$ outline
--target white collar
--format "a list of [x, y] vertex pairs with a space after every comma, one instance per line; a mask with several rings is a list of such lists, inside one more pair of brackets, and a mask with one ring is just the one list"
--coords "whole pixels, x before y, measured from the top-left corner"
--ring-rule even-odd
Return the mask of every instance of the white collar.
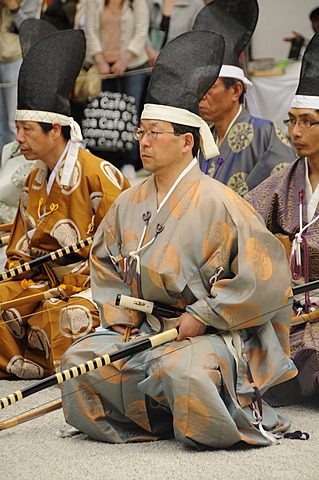
[[184, 177], [197, 163], [197, 159], [195, 158], [193, 158], [193, 159], [187, 167], [183, 170], [170, 189], [158, 207], [157, 212], [158, 213], [166, 201], [170, 196], [175, 188], [178, 184]]
[[54, 181], [56, 177], [57, 173], [64, 158], [68, 150], [70, 141], [69, 141], [66, 146], [63, 152], [55, 166], [51, 173], [47, 182], [47, 188], [46, 186], [47, 194], [48, 196], [50, 192]]
[[[233, 119], [230, 123], [223, 138], [221, 142], [222, 143], [227, 136], [231, 128], [241, 113], [242, 111], [242, 106], [240, 103], [239, 108], [239, 109], [237, 113]], [[218, 145], [219, 139], [217, 134], [217, 140], [216, 142]]]

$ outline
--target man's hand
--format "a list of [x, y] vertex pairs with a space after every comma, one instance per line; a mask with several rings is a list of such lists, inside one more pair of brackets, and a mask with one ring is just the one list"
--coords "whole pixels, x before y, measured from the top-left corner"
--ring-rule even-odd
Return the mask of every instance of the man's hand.
[[206, 330], [206, 325], [201, 322], [194, 317], [189, 313], [185, 312], [178, 318], [173, 327], [179, 327], [179, 333], [176, 339], [177, 341], [181, 341], [188, 337], [194, 337], [199, 336], [204, 334]]
[[[111, 327], [111, 328], [118, 333], [121, 333], [119, 334], [124, 335], [126, 331], [126, 326], [120, 325], [115, 325]], [[135, 327], [131, 329], [131, 334], [137, 334], [139, 331], [139, 329]]]

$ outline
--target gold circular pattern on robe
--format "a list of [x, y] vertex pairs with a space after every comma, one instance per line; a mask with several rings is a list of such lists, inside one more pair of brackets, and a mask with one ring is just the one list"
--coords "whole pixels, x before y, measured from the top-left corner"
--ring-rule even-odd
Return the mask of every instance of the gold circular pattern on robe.
[[[247, 354], [252, 376], [255, 383], [258, 388], [272, 381], [274, 370], [274, 364], [268, 352], [261, 348], [255, 347], [248, 349]], [[245, 384], [250, 385], [250, 383], [245, 370], [242, 375], [242, 379]]]
[[150, 277], [152, 281], [157, 287], [162, 288], [166, 288], [175, 285], [180, 273], [181, 265], [181, 261], [177, 250], [172, 244], [168, 244], [163, 247], [156, 250], [152, 256], [149, 262], [148, 271]]
[[116, 213], [117, 211], [115, 203], [113, 203], [110, 207], [107, 213], [103, 219], [102, 221], [103, 229], [105, 236], [105, 242], [108, 246], [113, 244], [116, 237], [117, 228], [118, 228], [116, 217]]
[[103, 193], [101, 192], [94, 192], [90, 194], [90, 203], [92, 208], [95, 214], [97, 212], [99, 205], [103, 197]]
[[227, 196], [227, 198], [245, 215], [243, 216], [247, 216], [250, 218], [256, 218], [256, 216], [254, 208], [240, 196], [233, 191], [233, 190], [229, 188], [225, 188], [225, 192]]
[[[118, 385], [124, 382], [130, 378], [132, 374], [132, 370], [129, 369], [126, 365], [125, 359], [121, 359], [98, 369], [98, 373], [103, 379], [109, 383]], [[109, 355], [113, 352], [118, 351], [113, 349], [108, 351], [107, 352], [103, 351], [103, 355], [107, 354]], [[94, 352], [97, 354], [98, 356], [98, 352]]]
[[21, 339], [25, 336], [26, 332], [26, 326], [23, 325], [23, 320], [20, 314], [17, 309], [13, 308], [12, 308], [2, 312], [2, 317], [6, 322], [6, 324], [9, 329], [14, 337]]
[[135, 204], [143, 203], [149, 196], [155, 188], [155, 183], [152, 177], [148, 177], [148, 178], [145, 182], [139, 183], [136, 187], [132, 187], [130, 193], [130, 198], [132, 203]]
[[81, 241], [81, 234], [76, 224], [72, 220], [68, 219], [62, 219], [57, 222], [51, 229], [50, 235], [55, 238], [61, 247], [66, 247], [77, 242]]
[[269, 176], [275, 173], [276, 173], [289, 165], [291, 165], [287, 162], [282, 162], [278, 164], [274, 166], [274, 167], [271, 171]]
[[47, 334], [44, 329], [38, 326], [32, 326], [29, 331], [28, 334], [28, 343], [31, 348], [31, 349], [35, 349], [45, 353], [45, 356], [47, 360], [49, 357], [50, 347], [51, 349], [50, 341]]
[[[102, 161], [100, 164], [100, 168], [101, 170], [104, 174], [118, 189], [122, 189], [124, 184], [124, 177], [115, 166], [106, 161]], [[119, 182], [118, 175], [120, 179], [120, 181]]]
[[42, 378], [44, 373], [43, 368], [39, 365], [35, 363], [30, 360], [24, 358], [20, 355], [15, 355], [17, 356], [12, 357], [9, 362], [6, 368], [6, 371], [20, 378], [30, 379], [37, 378]]
[[240, 303], [242, 304], [230, 305], [226, 306], [222, 308], [221, 314], [222, 318], [224, 318], [228, 325], [232, 327], [241, 325], [243, 329], [254, 326], [258, 324], [259, 318], [262, 314], [262, 312], [258, 304], [251, 303]]
[[246, 248], [246, 260], [248, 264], [259, 279], [266, 281], [270, 279], [272, 275], [273, 271], [272, 264], [268, 250], [265, 244], [260, 240], [256, 238], [252, 237], [247, 241]]
[[29, 257], [30, 252], [28, 248], [29, 243], [27, 238], [26, 235], [23, 235], [18, 241], [16, 244], [15, 249], [16, 250], [19, 252], [20, 252], [25, 255], [26, 253]]
[[193, 438], [205, 429], [210, 424], [210, 416], [208, 410], [199, 398], [191, 395], [185, 395], [175, 399], [173, 410], [174, 412], [174, 424], [176, 427], [184, 436]]
[[203, 369], [205, 370], [209, 377], [216, 386], [217, 388], [221, 388], [222, 385], [220, 372], [219, 370], [219, 366], [216, 353], [210, 353], [205, 356], [203, 363]]
[[233, 389], [234, 382], [233, 381], [233, 377], [232, 368], [230, 364], [226, 359], [221, 356], [217, 356], [217, 360], [220, 367], [220, 369], [222, 376], [223, 382], [227, 387], [227, 388], [230, 393]]
[[125, 412], [125, 416], [132, 420], [134, 423], [138, 425], [145, 430], [149, 432], [151, 432], [151, 428], [149, 422], [145, 404], [145, 402], [141, 400], [139, 400], [134, 402], [129, 405]]
[[289, 330], [290, 332], [289, 326], [285, 325], [282, 323], [276, 322], [272, 322], [273, 327], [278, 338], [284, 353], [288, 358], [290, 355], [290, 349]]
[[103, 307], [103, 313], [105, 318], [107, 318], [107, 321], [109, 325], [127, 324], [131, 324], [131, 317], [129, 313], [131, 311], [128, 309], [119, 308], [114, 305], [115, 300], [111, 301], [103, 304], [102, 309]]
[[43, 164], [43, 167], [39, 167], [37, 171], [36, 175], [32, 183], [31, 188], [31, 189], [36, 190], [40, 190], [42, 187], [44, 183], [46, 178], [47, 169]]
[[228, 287], [231, 280], [232, 279], [224, 279], [220, 280], [215, 284], [213, 288], [214, 292], [222, 291], [223, 290]]
[[151, 377], [158, 379], [164, 376], [173, 369], [176, 364], [180, 361], [181, 354], [179, 350], [176, 350], [176, 348], [166, 347], [163, 351], [162, 349], [153, 351], [151, 356], [152, 360], [149, 364], [150, 365]]
[[283, 299], [280, 305], [280, 308], [284, 307], [286, 304], [288, 300], [292, 293], [291, 286], [288, 286], [283, 297]]
[[102, 404], [98, 394], [92, 389], [91, 385], [87, 382], [81, 382], [78, 389], [75, 389], [74, 393], [75, 399], [75, 404], [78, 409], [86, 419], [92, 423], [95, 423], [111, 415], [112, 411], [112, 408], [105, 400], [102, 406]]
[[93, 321], [92, 316], [90, 310], [86, 307], [82, 305], [78, 305], [74, 304], [61, 309], [59, 316], [59, 325], [60, 333], [64, 336], [68, 338], [77, 339], [82, 337], [89, 333], [92, 329], [93, 325]]
[[252, 124], [247, 122], [240, 122], [234, 124], [231, 128], [227, 136], [227, 140], [231, 151], [235, 153], [239, 153], [250, 145], [254, 137], [254, 128]]
[[235, 191], [240, 195], [243, 196], [249, 192], [249, 189], [246, 180], [248, 176], [248, 173], [244, 172], [237, 172], [229, 178], [226, 185]]
[[189, 215], [193, 212], [197, 205], [200, 197], [200, 193], [199, 182], [182, 182], [171, 195], [169, 199], [169, 204], [171, 212], [173, 217], [179, 220], [185, 215]]
[[[129, 254], [129, 252], [134, 251], [137, 249], [139, 241], [134, 231], [133, 231], [129, 229], [125, 229], [122, 234], [122, 253], [121, 253], [123, 257]], [[145, 243], [147, 243], [146, 241], [145, 239]]]
[[80, 162], [77, 160], [74, 166], [71, 177], [70, 181], [69, 186], [63, 186], [61, 185], [61, 181], [65, 159], [62, 162], [60, 167], [57, 173], [56, 180], [61, 189], [62, 193], [66, 195], [69, 195], [80, 185], [82, 177], [82, 168]]
[[292, 148], [292, 146], [287, 137], [281, 129], [274, 123], [275, 132], [277, 136], [284, 145], [288, 147]]
[[211, 225], [204, 238], [202, 248], [202, 253], [205, 261], [214, 267], [225, 264], [228, 260], [232, 245], [233, 239], [233, 233], [231, 227], [227, 223], [221, 222], [217, 222]]

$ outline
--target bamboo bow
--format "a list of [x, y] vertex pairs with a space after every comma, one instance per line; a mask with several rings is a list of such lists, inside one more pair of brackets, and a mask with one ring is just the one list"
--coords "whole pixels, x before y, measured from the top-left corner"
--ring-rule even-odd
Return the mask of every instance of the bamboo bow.
[[34, 259], [19, 266], [8, 270], [0, 274], [0, 282], [16, 276], [22, 273], [24, 273], [52, 260], [58, 259], [68, 254], [76, 252], [82, 248], [89, 245], [93, 242], [93, 236], [92, 236], [70, 245], [44, 255], [41, 257]]

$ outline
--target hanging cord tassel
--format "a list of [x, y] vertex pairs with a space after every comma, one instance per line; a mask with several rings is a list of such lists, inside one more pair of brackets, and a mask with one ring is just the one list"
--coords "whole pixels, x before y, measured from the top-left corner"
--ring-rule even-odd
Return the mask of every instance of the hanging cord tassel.
[[149, 220], [151, 217], [151, 212], [147, 211], [143, 216], [145, 224], [140, 241], [136, 250], [129, 252], [128, 256], [124, 260], [124, 277], [123, 281], [128, 285], [131, 285], [133, 277], [132, 266], [133, 262], [136, 261], [136, 271], [137, 281], [138, 297], [143, 298], [141, 287], [141, 281], [140, 274], [141, 276], [140, 257], [140, 253], [147, 248], [154, 242], [158, 235], [160, 233], [164, 230], [165, 226], [160, 223], [156, 224], [155, 233], [153, 237], [149, 242], [142, 246], [149, 224]]
[[253, 424], [255, 427], [259, 429], [260, 433], [272, 443], [272, 444], [277, 445], [281, 443], [284, 438], [306, 440], [310, 438], [309, 434], [305, 432], [298, 431], [285, 434], [276, 434], [269, 431], [265, 430], [262, 424], [263, 416], [262, 398], [259, 390], [254, 381], [250, 367], [248, 361], [247, 356], [244, 352], [243, 356], [246, 364], [246, 373], [249, 381], [255, 393], [256, 401], [250, 405], [255, 421]]
[[[304, 195], [304, 191], [300, 190], [298, 196], [299, 194], [299, 232], [297, 232], [293, 241], [290, 262], [290, 268], [293, 280], [299, 280], [302, 275], [302, 268], [301, 247], [303, 244], [304, 258], [304, 278], [306, 283], [309, 282], [309, 266], [308, 243], [306, 237], [303, 233], [306, 230], [314, 223], [319, 219], [319, 215], [310, 222], [303, 226], [302, 215], [302, 211]], [[311, 306], [310, 296], [309, 292], [305, 292], [305, 310], [307, 314]]]

